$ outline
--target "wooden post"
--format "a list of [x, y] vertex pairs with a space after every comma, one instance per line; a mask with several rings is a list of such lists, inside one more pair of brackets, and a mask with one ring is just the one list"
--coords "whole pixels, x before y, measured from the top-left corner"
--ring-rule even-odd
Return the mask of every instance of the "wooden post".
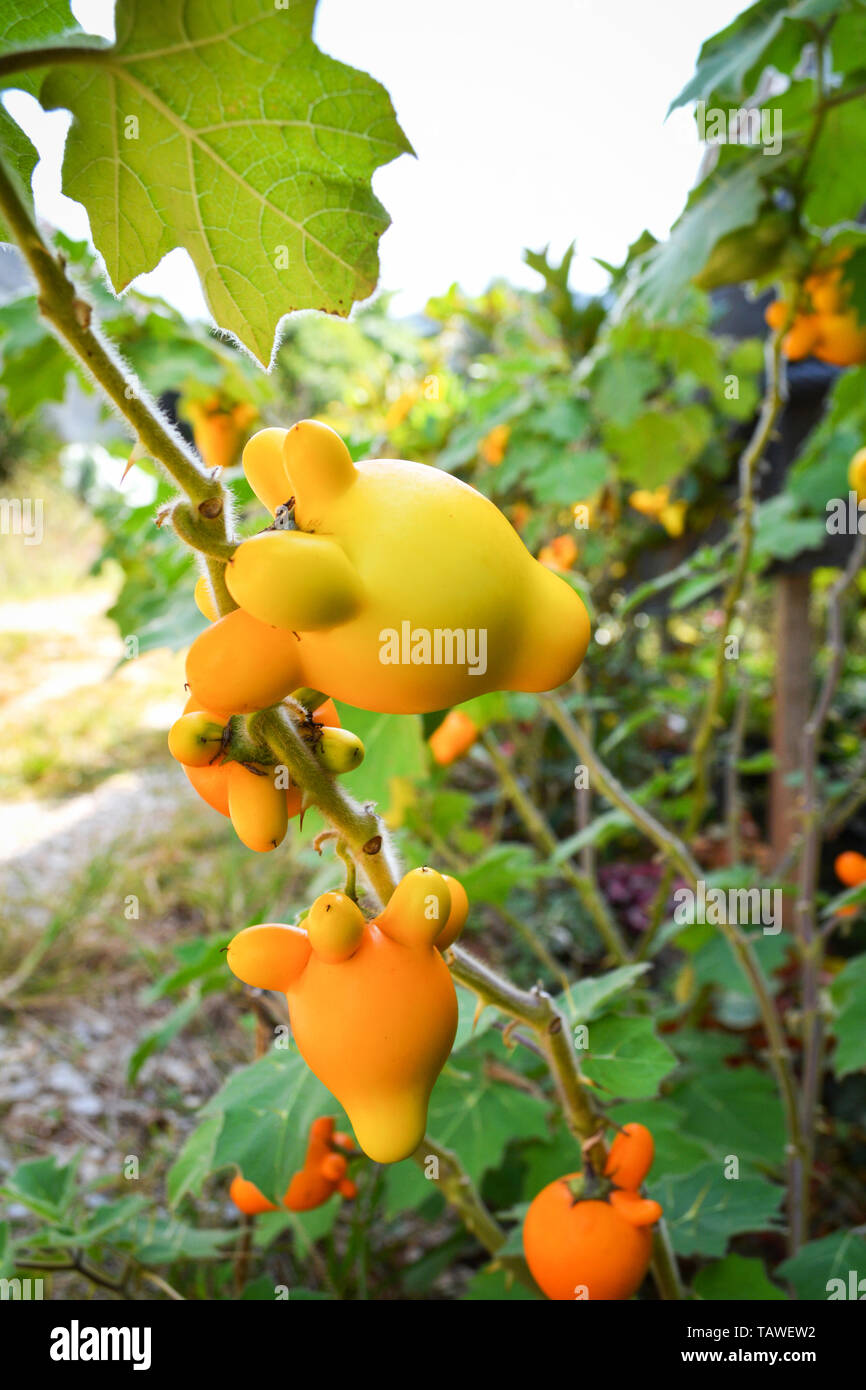
[[809, 715], [812, 696], [812, 649], [810, 627], [810, 600], [811, 574], [807, 571], [802, 573], [782, 573], [775, 578], [775, 646], [776, 656], [772, 742], [775, 764], [770, 785], [769, 830], [774, 862], [778, 863], [787, 850], [799, 826], [801, 790], [788, 784], [786, 779], [800, 768], [803, 730]]

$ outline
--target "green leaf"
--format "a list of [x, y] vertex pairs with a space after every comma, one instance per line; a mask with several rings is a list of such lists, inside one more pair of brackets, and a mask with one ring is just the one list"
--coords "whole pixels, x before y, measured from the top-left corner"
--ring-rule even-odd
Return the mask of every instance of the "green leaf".
[[[610, 841], [616, 839], [620, 831], [627, 829], [633, 824], [626, 814], [617, 810], [613, 810], [596, 815], [587, 827], [559, 843], [549, 858], [550, 865], [556, 865], [571, 858], [586, 846], [591, 844], [602, 847]], [[654, 711], [650, 717], [656, 718]]]
[[187, 1025], [196, 1014], [200, 1004], [200, 996], [197, 990], [193, 990], [188, 997], [172, 1010], [158, 1025], [143, 1036], [135, 1048], [129, 1060], [127, 1068], [127, 1081], [130, 1086], [134, 1085], [144, 1063], [150, 1056], [166, 1047]]
[[547, 1133], [547, 1103], [541, 1098], [505, 1084], [491, 1084], [485, 1070], [484, 1055], [480, 1051], [473, 1056], [466, 1048], [448, 1064], [434, 1087], [428, 1114], [428, 1132], [438, 1143], [457, 1152], [472, 1179], [479, 1182], [485, 1172], [496, 1165], [509, 1142], [518, 1134], [524, 1137], [541, 1137]]
[[695, 72], [669, 107], [668, 113], [695, 100], [715, 97], [728, 97], [737, 104], [746, 94], [746, 76], [762, 62], [771, 42], [779, 33], [786, 18], [787, 0], [761, 0], [742, 14], [726, 29], [705, 42], [700, 52]]
[[826, 539], [826, 529], [823, 521], [813, 517], [797, 517], [795, 499], [789, 493], [784, 492], [759, 505], [755, 513], [754, 554], [763, 558], [791, 559], [803, 551], [819, 548]]
[[[662, 317], [675, 307], [686, 287], [705, 265], [716, 242], [733, 229], [747, 226], [754, 222], [764, 198], [761, 179], [766, 172], [759, 157], [737, 164], [720, 166], [703, 181], [691, 195], [685, 211], [674, 227], [668, 240], [652, 250], [644, 260], [636, 290], [637, 302], [651, 314]], [[665, 482], [670, 473], [658, 481]]]
[[650, 1195], [662, 1204], [668, 1229], [677, 1253], [685, 1256], [699, 1254], [722, 1256], [729, 1240], [737, 1233], [778, 1230], [777, 1214], [784, 1195], [783, 1189], [758, 1176], [742, 1175], [735, 1179], [726, 1179], [719, 1163], [705, 1164], [686, 1176], [677, 1177], [666, 1176], [649, 1184]]
[[343, 726], [359, 736], [364, 744], [365, 756], [361, 766], [351, 773], [346, 786], [358, 800], [375, 802], [382, 814], [388, 810], [392, 801], [396, 784], [405, 778], [416, 782], [427, 774], [427, 756], [422, 736], [422, 728], [419, 716], [392, 715], [360, 710], [336, 701], [336, 705]]
[[[31, 184], [34, 169], [38, 159], [38, 152], [21, 129], [0, 104], [0, 153], [5, 168], [19, 196], [32, 215], [33, 209]], [[4, 221], [0, 217], [0, 242], [15, 241]]]
[[14, 1246], [10, 1234], [9, 1223], [5, 1220], [0, 1223], [0, 1277], [9, 1277], [15, 1268], [14, 1255]]
[[378, 240], [389, 222], [369, 183], [374, 170], [411, 149], [397, 122], [387, 92], [369, 76], [323, 55], [312, 42], [315, 0], [275, 8], [272, 0], [248, 0], [240, 10], [231, 0], [217, 0], [190, 10], [166, 0], [129, 0], [117, 13], [117, 43], [90, 66], [59, 66], [48, 73], [40, 92], [47, 110], [66, 108], [74, 114], [63, 166], [63, 191], [87, 207], [94, 240], [117, 293], [176, 246], [185, 246], [195, 264], [209, 306], [219, 326], [230, 331], [265, 365], [270, 361], [278, 322], [289, 311], [312, 307], [347, 316], [354, 301], [369, 296], [378, 278]]
[[698, 602], [723, 584], [725, 577], [721, 572], [715, 574], [694, 576], [676, 587], [670, 599], [670, 607], [672, 611], [680, 611]]
[[486, 1266], [477, 1272], [470, 1281], [462, 1297], [464, 1301], [539, 1301], [542, 1297], [540, 1293], [535, 1293], [525, 1285], [504, 1270]]
[[866, 1068], [866, 954], [851, 959], [833, 981], [830, 992], [835, 1012], [833, 1031], [837, 1040], [837, 1046], [832, 1059], [833, 1070], [838, 1077]]
[[866, 141], [866, 104], [857, 100], [835, 106], [825, 112], [820, 134], [809, 162], [808, 175], [809, 190], [803, 207], [806, 217], [819, 226], [829, 226], [842, 221], [855, 219], [862, 205], [863, 197], [861, 171], [863, 152]]
[[752, 1066], [725, 1067], [717, 1066], [703, 1069], [693, 1078], [674, 1088], [671, 1099], [683, 1113], [683, 1128], [693, 1138], [703, 1142], [718, 1159], [718, 1167], [731, 1154], [742, 1162], [752, 1161], [781, 1171], [784, 1164], [785, 1134], [782, 1106], [773, 1078]]
[[605, 1007], [611, 1000], [628, 991], [651, 967], [645, 963], [619, 967], [599, 976], [586, 978], [577, 982], [565, 993], [559, 994], [556, 999], [557, 1006], [565, 1011], [570, 1022], [575, 1023], [588, 1021], [606, 1011]]
[[723, 1259], [708, 1265], [698, 1272], [693, 1284], [694, 1290], [700, 1298], [707, 1300], [756, 1301], [786, 1301], [786, 1294], [768, 1279], [763, 1263], [758, 1259], [732, 1254]]
[[136, 1261], [153, 1266], [170, 1264], [179, 1259], [202, 1260], [214, 1257], [221, 1249], [236, 1238], [236, 1232], [228, 1229], [200, 1229], [177, 1219], [154, 1215], [139, 1217], [128, 1223], [112, 1242], [134, 1250]]
[[805, 1244], [796, 1255], [784, 1261], [776, 1270], [777, 1277], [791, 1283], [800, 1299], [807, 1300], [849, 1299], [853, 1297], [860, 1301], [866, 1288], [859, 1287], [859, 1279], [866, 1270], [866, 1241], [859, 1231], [837, 1231], [822, 1238]]
[[166, 1182], [167, 1195], [170, 1206], [176, 1206], [187, 1193], [198, 1194], [204, 1182], [213, 1169], [217, 1142], [222, 1129], [223, 1119], [221, 1113], [213, 1113], [201, 1121], [187, 1139], [178, 1157], [169, 1170]]
[[452, 1052], [459, 1050], [479, 1038], [491, 1027], [497, 1016], [497, 1010], [491, 1006], [486, 1006], [478, 1019], [477, 1024], [474, 1020], [479, 996], [460, 986], [456, 986], [458, 1006], [458, 1027]]
[[50, 1221], [60, 1221], [70, 1204], [75, 1190], [77, 1159], [61, 1167], [54, 1156], [24, 1161], [5, 1179], [2, 1190], [8, 1197], [22, 1203], [39, 1216]]
[[526, 470], [526, 480], [536, 502], [558, 506], [568, 506], [592, 496], [605, 482], [609, 469], [609, 459], [601, 449], [564, 449], [553, 453], [547, 452], [541, 461], [531, 469]]
[[[82, 31], [71, 11], [69, 0], [5, 0], [0, 20], [0, 52], [4, 53], [56, 45], [102, 48], [104, 41]], [[44, 70], [21, 70], [5, 80], [3, 86], [27, 91], [35, 95]]]
[[643, 356], [628, 352], [602, 358], [592, 378], [592, 397], [593, 409], [599, 418], [623, 426], [631, 425], [641, 411], [645, 398], [657, 389], [662, 380], [662, 373], [657, 365]]
[[197, 1193], [207, 1172], [234, 1165], [273, 1202], [280, 1203], [292, 1175], [303, 1166], [311, 1122], [320, 1115], [333, 1115], [341, 1127], [348, 1128], [341, 1107], [307, 1067], [297, 1050], [275, 1047], [263, 1057], [234, 1073], [202, 1110], [202, 1124], [191, 1134], [167, 1177], [170, 1199], [175, 1205], [186, 1192]]
[[116, 1231], [138, 1215], [147, 1204], [147, 1200], [143, 1195], [133, 1194], [97, 1208], [81, 1228], [68, 1234], [56, 1233], [52, 1238], [57, 1244], [72, 1247], [79, 1246], [86, 1249], [103, 1241], [107, 1233]]
[[55, 339], [48, 335], [41, 337], [35, 342], [14, 352], [9, 351], [8, 345], [4, 344], [4, 360], [0, 383], [4, 392], [6, 413], [15, 421], [39, 412], [44, 404], [63, 401], [67, 382], [74, 368], [69, 356]]
[[652, 1020], [646, 1017], [636, 1018], [604, 1018], [589, 1028], [589, 1051], [580, 1069], [604, 1091], [611, 1095], [626, 1098], [648, 1097], [656, 1094], [659, 1084], [677, 1064], [674, 1054], [654, 1033]]
[[472, 904], [484, 902], [496, 906], [503, 906], [514, 889], [530, 885], [545, 873], [545, 865], [539, 861], [529, 846], [514, 842], [490, 847], [458, 875]]
[[651, 489], [668, 482], [681, 473], [701, 455], [711, 436], [712, 417], [702, 405], [690, 404], [678, 412], [652, 408], [626, 427], [608, 423], [603, 428], [605, 442], [615, 456], [620, 476], [640, 486]]
[[685, 1113], [679, 1106], [665, 1100], [629, 1101], [613, 1107], [607, 1111], [608, 1117], [619, 1125], [635, 1122], [644, 1124], [652, 1132], [655, 1148], [654, 1160], [649, 1175], [649, 1181], [655, 1176], [689, 1174], [709, 1159], [710, 1152], [706, 1143], [690, 1133], [685, 1123]]

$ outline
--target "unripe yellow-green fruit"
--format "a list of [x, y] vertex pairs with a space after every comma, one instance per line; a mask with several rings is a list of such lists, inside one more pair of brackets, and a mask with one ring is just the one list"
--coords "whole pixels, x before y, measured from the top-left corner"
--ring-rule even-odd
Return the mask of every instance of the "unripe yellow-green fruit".
[[324, 728], [313, 744], [313, 750], [317, 758], [326, 769], [335, 774], [343, 774], [361, 765], [365, 755], [364, 744], [360, 738], [349, 730], [341, 728]]
[[325, 964], [336, 964], [349, 958], [358, 948], [363, 937], [365, 922], [363, 914], [355, 901], [343, 892], [333, 891], [321, 895], [314, 901], [303, 924], [306, 929], [312, 949]]
[[273, 769], [269, 768], [253, 771], [238, 763], [230, 763], [228, 771], [228, 798], [229, 812], [236, 834], [248, 848], [258, 852], [266, 852], [278, 847], [285, 835], [288, 824], [288, 812], [286, 792], [275, 785]]
[[180, 764], [191, 767], [204, 767], [216, 761], [222, 748], [225, 723], [207, 710], [182, 715], [171, 727], [168, 737], [168, 745], [171, 754]]

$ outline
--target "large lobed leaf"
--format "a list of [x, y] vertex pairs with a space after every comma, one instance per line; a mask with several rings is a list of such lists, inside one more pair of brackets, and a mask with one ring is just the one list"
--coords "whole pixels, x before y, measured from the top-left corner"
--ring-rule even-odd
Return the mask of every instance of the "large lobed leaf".
[[117, 9], [117, 43], [95, 56], [92, 64], [54, 67], [43, 81], [40, 96], [46, 109], [66, 108], [74, 114], [64, 160], [63, 191], [86, 205], [95, 241], [118, 293], [138, 274], [152, 270], [169, 250], [183, 245], [193, 258], [213, 317], [266, 364], [271, 358], [277, 323], [291, 310], [312, 307], [343, 315], [374, 289], [378, 274], [378, 240], [390, 220], [369, 186], [374, 170], [410, 149], [385, 90], [372, 78], [322, 54], [311, 40], [316, 0], [300, 0], [283, 9], [268, 0], [212, 0], [180, 6], [173, 0], [122, 0]]

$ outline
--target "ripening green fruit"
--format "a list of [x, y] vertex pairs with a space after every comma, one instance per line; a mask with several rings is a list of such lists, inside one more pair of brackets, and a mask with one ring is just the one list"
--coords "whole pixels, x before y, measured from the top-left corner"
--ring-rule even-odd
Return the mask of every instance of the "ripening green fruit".
[[335, 774], [342, 774], [360, 766], [366, 754], [362, 740], [348, 729], [338, 728], [324, 728], [313, 744], [313, 750], [317, 758], [328, 771]]
[[321, 895], [314, 901], [303, 924], [307, 932], [312, 949], [325, 964], [336, 964], [350, 958], [361, 944], [365, 923], [363, 914], [357, 904], [347, 894], [337, 891], [332, 891]]
[[193, 767], [204, 767], [215, 761], [222, 747], [225, 722], [216, 715], [205, 710], [184, 714], [172, 725], [168, 737], [168, 744], [171, 755], [182, 765]]

